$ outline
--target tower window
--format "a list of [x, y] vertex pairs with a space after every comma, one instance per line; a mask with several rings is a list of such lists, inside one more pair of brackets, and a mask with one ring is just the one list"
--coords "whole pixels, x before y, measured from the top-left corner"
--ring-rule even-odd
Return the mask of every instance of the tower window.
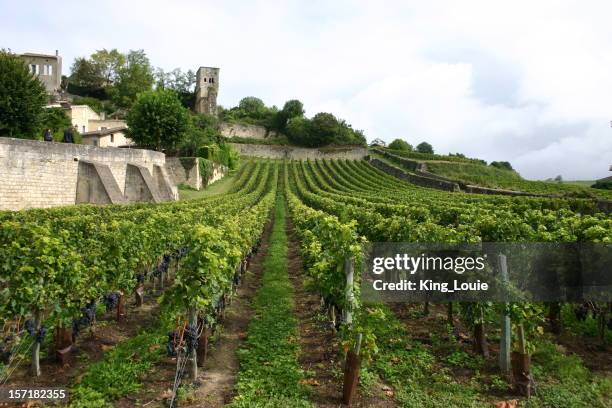
[[214, 78], [210, 78], [210, 83], [214, 83]]

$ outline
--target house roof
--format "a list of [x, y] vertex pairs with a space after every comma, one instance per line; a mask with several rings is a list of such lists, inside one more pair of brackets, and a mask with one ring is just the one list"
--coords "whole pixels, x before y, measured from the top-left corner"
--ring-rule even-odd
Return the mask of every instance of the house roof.
[[124, 132], [127, 128], [127, 126], [119, 126], [117, 127], [87, 132], [82, 133], [81, 135], [82, 137], [97, 136], [104, 136], [109, 135], [113, 133]]
[[34, 53], [24, 53], [19, 55], [26, 57], [33, 57], [50, 58], [57, 59], [60, 57], [57, 55], [53, 55]]

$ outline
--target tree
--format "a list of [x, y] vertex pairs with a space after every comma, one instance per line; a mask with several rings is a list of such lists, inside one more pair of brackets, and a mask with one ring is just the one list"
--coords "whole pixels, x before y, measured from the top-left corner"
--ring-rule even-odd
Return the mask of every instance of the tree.
[[38, 133], [40, 138], [46, 129], [51, 129], [54, 135], [54, 139], [57, 141], [61, 141], [62, 136], [65, 129], [72, 126], [71, 120], [68, 116], [63, 108], [46, 108], [41, 112], [40, 128]]
[[276, 114], [273, 122], [273, 126], [277, 131], [285, 133], [288, 121], [296, 117], [303, 117], [304, 113], [303, 104], [298, 100], [289, 100], [284, 104], [283, 109]]
[[101, 88], [103, 85], [103, 78], [98, 66], [91, 60], [83, 57], [76, 58], [71, 68], [71, 74], [69, 80], [70, 83], [79, 87], [93, 89]]
[[267, 109], [265, 105], [261, 99], [252, 96], [243, 98], [239, 103], [238, 108], [240, 112], [241, 116], [243, 116], [255, 119], [262, 119], [266, 114]]
[[178, 147], [178, 153], [182, 156], [196, 156], [201, 147], [218, 141], [218, 121], [215, 116], [207, 114], [198, 114], [196, 115], [190, 115], [189, 125], [185, 135]]
[[194, 71], [190, 70], [183, 73], [181, 69], [177, 68], [169, 72], [165, 72], [162, 68], [157, 68], [155, 75], [157, 88], [174, 90], [178, 95], [184, 107], [191, 109], [195, 104], [195, 95], [196, 75]]
[[412, 151], [413, 149], [412, 145], [401, 139], [394, 139], [388, 146], [389, 149], [405, 151]]
[[0, 135], [12, 137], [31, 138], [37, 137], [36, 132], [39, 128], [42, 110], [48, 99], [44, 86], [28, 69], [24, 62], [17, 55], [0, 49]]
[[335, 116], [330, 113], [322, 112], [317, 114], [311, 119], [310, 134], [309, 139], [312, 143], [311, 147], [315, 147], [324, 146], [331, 143], [333, 141], [340, 131], [339, 123]]
[[112, 98], [118, 106], [125, 108], [131, 107], [139, 93], [151, 90], [154, 80], [153, 69], [148, 58], [143, 50], [132, 50], [127, 54], [126, 63], [119, 71], [116, 85], [111, 92]]
[[189, 124], [188, 111], [182, 105], [175, 92], [168, 90], [157, 90], [143, 92], [139, 94], [127, 117], [130, 136], [139, 146], [159, 150], [164, 149], [174, 151], [184, 140]]
[[561, 175], [557, 175], [554, 179], [555, 182], [561, 183], [563, 180], [562, 176]]
[[296, 117], [289, 120], [286, 127], [286, 134], [291, 143], [302, 146], [310, 146], [313, 144], [309, 142], [310, 126], [310, 120], [306, 118], [302, 117]]
[[434, 152], [432, 145], [426, 142], [423, 142], [418, 145], [417, 144], [416, 150], [420, 153], [422, 153], [433, 154]]
[[126, 57], [116, 49], [109, 50], [105, 49], [99, 50], [92, 54], [90, 60], [95, 69], [96, 74], [99, 76], [99, 80], [103, 86], [112, 86], [119, 78], [119, 73], [126, 63]]
[[514, 170], [510, 163], [506, 161], [494, 161], [490, 163], [490, 166], [498, 168], [503, 170], [507, 170], [512, 171]]

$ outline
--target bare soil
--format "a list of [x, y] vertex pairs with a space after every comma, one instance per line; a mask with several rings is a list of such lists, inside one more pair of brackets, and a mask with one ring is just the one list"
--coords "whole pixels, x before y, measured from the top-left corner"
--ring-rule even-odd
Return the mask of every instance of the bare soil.
[[[155, 298], [148, 293], [142, 306], [137, 309], [134, 305], [134, 298], [129, 296], [126, 300], [126, 317], [121, 321], [117, 321], [115, 310], [107, 313], [90, 328], [83, 329], [72, 348], [70, 356], [70, 363], [62, 366], [54, 359], [54, 341], [48, 347], [44, 343], [40, 350], [44, 353], [40, 361], [42, 375], [38, 377], [33, 377], [30, 372], [29, 354], [24, 358], [8, 380], [6, 386], [49, 387], [61, 387], [68, 388], [78, 377], [86, 371], [87, 367], [103, 358], [105, 352], [111, 349], [118, 343], [136, 335], [141, 329], [151, 326], [158, 318], [159, 309]], [[50, 331], [46, 336], [53, 337], [55, 333]]]

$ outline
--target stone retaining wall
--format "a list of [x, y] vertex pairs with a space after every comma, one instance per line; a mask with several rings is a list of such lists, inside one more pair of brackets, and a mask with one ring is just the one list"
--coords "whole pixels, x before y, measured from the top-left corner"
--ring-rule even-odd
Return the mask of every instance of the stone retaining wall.
[[205, 181], [200, 173], [200, 168], [199, 157], [166, 157], [166, 168], [175, 185], [183, 184], [197, 190], [201, 189], [224, 177], [228, 171], [227, 167], [213, 162], [212, 172]]
[[[113, 185], [108, 179], [111, 175], [121, 194], [125, 197], [126, 187], [131, 189], [130, 178], [126, 176], [129, 164], [140, 166], [149, 173], [151, 189], [156, 187], [158, 191], [150, 192], [150, 196], [165, 200], [178, 199], [177, 187], [171, 184], [165, 169], [165, 155], [159, 152], [137, 149], [102, 148], [90, 146], [8, 138], [0, 138], [0, 210], [13, 210], [49, 207], [74, 204], [78, 202], [88, 202], [84, 197], [93, 197], [104, 202], [110, 200], [116, 191], [109, 196], [108, 191], [97, 191], [105, 185], [102, 181], [108, 186]], [[82, 181], [79, 200], [77, 200], [77, 187], [80, 177]], [[159, 191], [159, 186], [164, 186], [163, 191]], [[84, 165], [79, 165], [80, 161], [85, 161]], [[93, 174], [101, 171], [105, 174]], [[116, 198], [120, 203], [123, 199]]]
[[347, 147], [325, 148], [314, 149], [308, 148], [289, 146], [267, 145], [229, 143], [240, 155], [264, 158], [279, 159], [296, 159], [300, 160], [311, 159], [339, 159], [360, 160], [365, 158], [369, 155], [366, 147]]
[[457, 183], [439, 180], [418, 175], [407, 173], [398, 168], [394, 167], [379, 159], [371, 157], [370, 162], [373, 166], [386, 173], [395, 177], [409, 182], [413, 184], [425, 187], [454, 192], [455, 191], [459, 191], [459, 187]]
[[262, 140], [265, 139], [277, 137], [278, 133], [274, 131], [268, 131], [265, 127], [256, 125], [223, 122], [219, 126], [219, 131], [221, 135], [228, 138], [237, 137], [249, 138]]

